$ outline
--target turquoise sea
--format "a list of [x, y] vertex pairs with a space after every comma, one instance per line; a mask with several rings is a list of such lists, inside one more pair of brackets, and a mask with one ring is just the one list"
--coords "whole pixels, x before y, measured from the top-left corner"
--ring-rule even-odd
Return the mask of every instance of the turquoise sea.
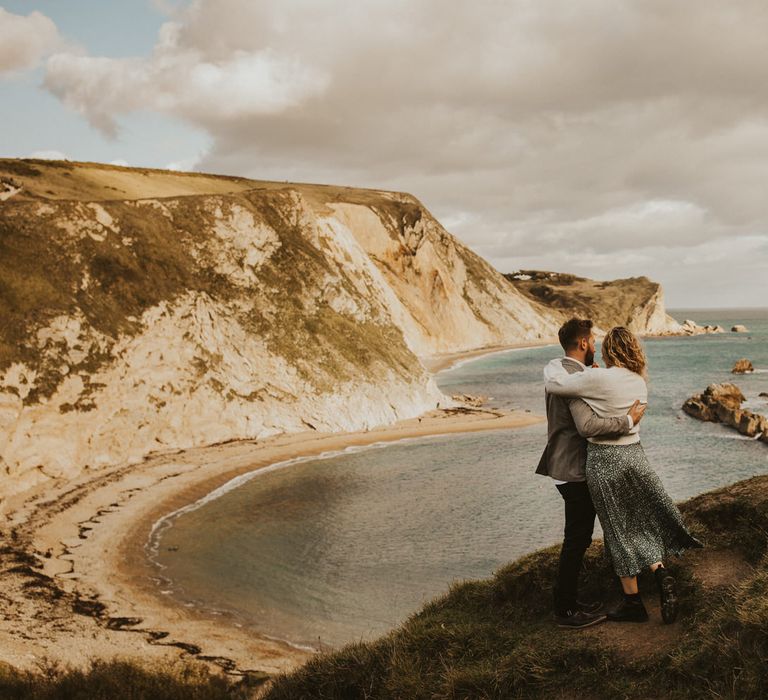
[[[550, 480], [533, 474], [547, 437], [544, 424], [524, 429], [402, 441], [269, 468], [239, 486], [162, 521], [150, 543], [159, 591], [207, 614], [224, 615], [233, 623], [300, 645], [332, 647], [382, 634], [459, 580], [485, 577], [504, 564], [538, 548], [559, 542], [562, 533], [562, 502]], [[649, 408], [640, 430], [645, 450], [672, 496], [678, 500], [755, 475], [768, 473], [768, 447], [721, 426], [694, 421], [679, 410], [684, 400], [713, 382], [735, 381], [758, 412], [768, 412], [768, 370], [768, 309], [731, 309], [727, 310], [671, 310], [673, 317], [729, 327], [737, 323], [747, 325], [749, 333], [645, 340], [650, 369]], [[558, 346], [504, 352], [468, 362], [438, 375], [438, 382], [445, 392], [490, 395], [490, 405], [544, 413], [541, 371], [547, 360], [562, 355]], [[746, 356], [758, 370], [753, 374], [739, 376], [729, 373], [735, 361]]]

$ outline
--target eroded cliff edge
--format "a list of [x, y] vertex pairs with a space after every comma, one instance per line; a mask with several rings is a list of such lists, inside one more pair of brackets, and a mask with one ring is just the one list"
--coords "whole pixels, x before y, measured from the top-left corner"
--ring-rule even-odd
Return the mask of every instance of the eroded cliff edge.
[[417, 357], [552, 337], [559, 323], [553, 315], [515, 290], [497, 271], [455, 239], [411, 195], [370, 190], [251, 181], [242, 179], [70, 163], [0, 161], [0, 174], [14, 191], [0, 206], [0, 491], [7, 496], [49, 477], [69, 477], [85, 469], [138, 461], [151, 452], [306, 430], [359, 430], [417, 415], [447, 401]]

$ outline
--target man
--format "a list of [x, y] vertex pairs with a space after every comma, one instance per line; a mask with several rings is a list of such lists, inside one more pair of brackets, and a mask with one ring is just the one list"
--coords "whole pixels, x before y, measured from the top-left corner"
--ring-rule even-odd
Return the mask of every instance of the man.
[[[555, 619], [559, 626], [575, 629], [580, 629], [602, 622], [607, 616], [598, 612], [603, 605], [599, 603], [585, 603], [578, 600], [578, 578], [585, 553], [591, 542], [595, 518], [595, 511], [585, 479], [586, 451], [587, 437], [602, 435], [620, 435], [628, 433], [642, 418], [646, 406], [636, 401], [626, 416], [604, 418], [597, 416], [582, 399], [569, 399], [545, 393], [548, 428], [548, 442], [535, 473], [551, 476], [565, 504], [565, 527], [554, 594]], [[561, 373], [563, 368], [569, 373], [580, 372], [594, 364], [595, 339], [592, 320], [572, 318], [559, 329], [558, 337], [566, 357], [551, 362], [544, 372], [546, 381], [555, 369]], [[562, 367], [552, 367], [556, 363]]]

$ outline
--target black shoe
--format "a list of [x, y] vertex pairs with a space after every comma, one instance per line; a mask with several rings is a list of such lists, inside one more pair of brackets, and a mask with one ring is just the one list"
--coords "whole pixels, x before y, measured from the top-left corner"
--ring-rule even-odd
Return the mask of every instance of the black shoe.
[[678, 611], [678, 602], [675, 578], [663, 567], [658, 567], [655, 572], [655, 577], [660, 596], [660, 606], [663, 621], [667, 624], [671, 624], [676, 620]]
[[603, 614], [586, 613], [580, 610], [568, 610], [565, 614], [559, 615], [555, 614], [555, 621], [559, 627], [574, 629], [581, 629], [595, 625], [605, 621], [607, 615]]
[[576, 601], [576, 610], [586, 613], [592, 614], [596, 613], [602, 609], [604, 604], [602, 601], [594, 601], [588, 602]]
[[639, 623], [648, 621], [649, 617], [642, 600], [638, 597], [636, 601], [631, 601], [624, 598], [617, 608], [607, 613], [607, 619], [616, 622], [637, 622]]

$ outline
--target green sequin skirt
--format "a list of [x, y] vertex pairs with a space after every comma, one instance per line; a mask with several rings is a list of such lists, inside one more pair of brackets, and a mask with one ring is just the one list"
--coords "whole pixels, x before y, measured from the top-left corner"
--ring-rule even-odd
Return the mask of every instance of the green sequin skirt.
[[666, 560], [671, 555], [678, 555], [687, 549], [703, 546], [686, 529], [680, 512], [664, 488], [658, 476], [650, 466], [640, 442], [628, 445], [620, 445], [587, 443], [586, 481], [603, 531], [606, 552], [618, 576], [634, 576], [653, 563]]

